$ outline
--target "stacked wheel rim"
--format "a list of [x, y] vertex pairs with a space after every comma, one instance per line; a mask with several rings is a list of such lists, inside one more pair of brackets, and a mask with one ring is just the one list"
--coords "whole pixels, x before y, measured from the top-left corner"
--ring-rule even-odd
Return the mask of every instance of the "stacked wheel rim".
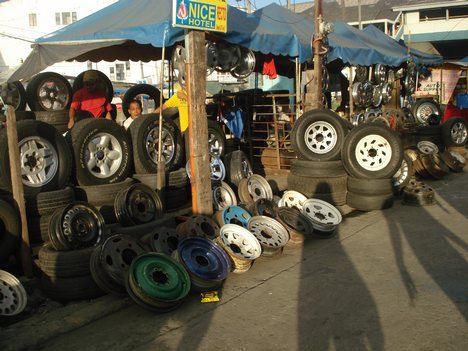
[[232, 254], [239, 258], [247, 260], [254, 260], [260, 256], [262, 249], [259, 242], [256, 238], [250, 231], [243, 227], [235, 224], [227, 224], [222, 226], [220, 230], [220, 237], [223, 243], [229, 250]]
[[18, 314], [23, 311], [27, 304], [27, 295], [25, 290], [23, 286], [17, 278], [13, 275], [5, 271], [0, 270], [0, 315], [9, 316], [13, 316]]
[[132, 262], [126, 282], [126, 289], [132, 299], [143, 308], [158, 312], [165, 312], [170, 311], [178, 307], [189, 292], [191, 287], [190, 277], [184, 267], [174, 259], [166, 255], [158, 253], [146, 253], [138, 256]]

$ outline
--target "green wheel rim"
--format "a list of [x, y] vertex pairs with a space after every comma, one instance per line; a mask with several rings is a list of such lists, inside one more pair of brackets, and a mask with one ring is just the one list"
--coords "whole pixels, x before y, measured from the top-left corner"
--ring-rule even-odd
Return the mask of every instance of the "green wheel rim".
[[190, 279], [188, 274], [182, 265], [170, 257], [166, 255], [158, 253], [146, 253], [136, 257], [132, 263], [131, 270], [134, 280], [144, 293], [156, 299], [166, 301], [174, 301], [179, 300], [186, 296], [190, 290]]

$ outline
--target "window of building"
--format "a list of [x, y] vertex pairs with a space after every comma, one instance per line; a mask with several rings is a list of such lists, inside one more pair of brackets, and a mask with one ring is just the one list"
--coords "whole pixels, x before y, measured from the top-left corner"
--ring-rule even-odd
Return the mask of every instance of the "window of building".
[[32, 27], [37, 27], [37, 14], [33, 13], [30, 13], [29, 16], [29, 26]]
[[449, 18], [459, 18], [468, 17], [468, 6], [462, 6], [460, 7], [456, 7], [450, 8], [448, 9], [449, 13]]
[[126, 61], [125, 64], [125, 69], [128, 71], [130, 71], [130, 66], [131, 68], [130, 63], [130, 61]]
[[116, 64], [116, 79], [117, 81], [121, 81], [125, 80], [125, 65], [123, 64]]
[[109, 69], [110, 75], [110, 80], [115, 80], [115, 69], [114, 67], [110, 67]]
[[446, 9], [439, 8], [437, 9], [430, 9], [420, 10], [420, 21], [438, 20], [442, 20], [446, 19]]
[[67, 25], [77, 21], [77, 16], [76, 12], [56, 12], [55, 15], [55, 19], [56, 25]]

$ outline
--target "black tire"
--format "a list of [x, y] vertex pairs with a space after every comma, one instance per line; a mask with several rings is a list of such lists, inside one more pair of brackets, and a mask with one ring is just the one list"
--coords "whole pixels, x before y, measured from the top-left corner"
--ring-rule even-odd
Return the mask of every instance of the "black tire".
[[377, 123], [359, 125], [352, 130], [347, 136], [343, 145], [341, 157], [345, 168], [348, 174], [356, 178], [391, 178], [396, 172], [400, 166], [403, 156], [403, 149], [401, 141], [397, 133], [385, 125]]
[[[23, 160], [20, 161], [23, 181], [24, 194], [36, 194], [40, 192], [62, 189], [69, 184], [72, 166], [70, 150], [63, 136], [53, 127], [44, 122], [32, 120], [17, 121], [18, 140], [20, 148], [24, 146], [27, 150], [23, 150]], [[0, 130], [0, 188], [5, 190], [11, 192], [11, 179], [6, 130]], [[41, 151], [52, 154], [53, 158], [49, 155], [49, 163], [43, 161], [35, 148], [39, 148]], [[47, 177], [47, 182], [45, 182], [37, 175], [42, 165]], [[26, 160], [26, 154], [31, 155], [31, 160]], [[30, 174], [34, 179], [27, 178], [27, 174]], [[41, 159], [34, 161], [34, 156]]]
[[122, 110], [125, 116], [129, 117], [128, 109], [131, 101], [137, 98], [138, 95], [146, 95], [154, 101], [154, 106], [155, 108], [159, 107], [160, 103], [160, 96], [161, 94], [159, 89], [152, 85], [148, 84], [139, 84], [129, 88], [125, 93], [122, 99]]
[[6, 200], [0, 199], [0, 262], [7, 261], [10, 255], [19, 247], [19, 243], [21, 236], [21, 225], [19, 215], [14, 207], [10, 205]]
[[[159, 114], [147, 114], [139, 117], [130, 125], [129, 130], [133, 145], [133, 157], [135, 168], [135, 173], [139, 174], [152, 173], [156, 173], [157, 169], [157, 145], [159, 126]], [[182, 165], [184, 157], [184, 150], [182, 137], [180, 131], [175, 124], [170, 118], [163, 117], [163, 132], [164, 146], [163, 155], [166, 155], [165, 163], [167, 172], [178, 168]], [[146, 142], [148, 138], [151, 142]]]
[[380, 210], [388, 208], [393, 207], [394, 199], [393, 193], [389, 194], [379, 195], [365, 195], [348, 192], [347, 195], [347, 205], [357, 210], [362, 211], [367, 211]]
[[58, 278], [51, 278], [41, 274], [41, 286], [44, 294], [54, 300], [61, 301], [65, 301], [82, 300], [94, 298], [101, 296], [105, 294], [95, 283], [91, 275], [79, 276], [80, 277]]
[[85, 201], [95, 206], [113, 205], [116, 196], [119, 191], [124, 188], [127, 188], [135, 182], [132, 178], [128, 178], [123, 181], [110, 184], [97, 185], [79, 186], [75, 187], [75, 193], [77, 201]]
[[47, 111], [38, 111], [35, 113], [36, 117], [36, 120], [40, 120], [53, 126], [61, 133], [65, 133], [68, 129], [69, 114], [69, 110]]
[[[99, 88], [106, 91], [107, 101], [110, 102], [112, 101], [114, 92], [112, 83], [108, 77], [103, 73], [101, 71], [95, 70], [90, 70], [92, 71], [96, 71], [99, 78], [99, 84], [102, 84]], [[83, 83], [83, 76], [86, 71], [85, 71], [81, 73], [75, 78], [75, 79], [72, 86], [73, 88], [73, 93], [80, 89], [84, 86]]]
[[440, 117], [441, 111], [439, 104], [432, 99], [418, 99], [413, 105], [411, 109], [414, 116], [417, 121], [421, 124], [428, 124], [428, 119], [431, 114], [435, 114]]
[[[132, 149], [130, 139], [124, 128], [118, 125], [114, 122], [106, 119], [85, 119], [76, 123], [70, 131], [71, 137], [71, 144], [75, 165], [76, 179], [79, 185], [95, 185], [110, 184], [120, 182], [127, 178], [132, 167]], [[95, 143], [100, 137], [106, 141], [106, 145], [102, 145], [92, 156], [96, 162], [92, 168], [88, 163], [90, 156], [89, 147]], [[118, 153], [112, 154], [115, 150]], [[102, 154], [99, 153], [101, 149]]]
[[347, 182], [348, 176], [346, 175], [338, 177], [328, 178], [321, 178], [307, 177], [296, 175], [292, 173], [289, 173], [287, 179], [288, 189], [297, 191], [303, 194], [307, 197], [312, 197], [313, 194], [324, 193], [342, 193], [347, 191]]
[[290, 172], [297, 175], [308, 177], [339, 177], [347, 174], [344, 168], [341, 160], [333, 161], [313, 161], [294, 159], [291, 162]]
[[445, 146], [451, 146], [462, 147], [467, 144], [468, 136], [468, 124], [464, 118], [450, 118], [442, 125], [441, 134], [442, 140]]
[[35, 120], [36, 118], [36, 113], [32, 111], [15, 111], [16, 121], [29, 120]]
[[217, 121], [208, 119], [207, 121], [208, 125], [208, 142], [209, 152], [218, 156], [222, 158], [226, 155], [226, 136], [222, 127]]
[[[188, 184], [188, 176], [184, 167], [182, 167], [177, 170], [170, 172], [166, 173], [165, 185], [166, 189], [186, 188]], [[157, 186], [157, 174], [133, 174], [132, 178], [143, 184], [148, 185], [151, 189], [155, 190]]]
[[64, 110], [68, 110], [71, 104], [73, 95], [71, 86], [67, 79], [58, 73], [52, 72], [44, 72], [38, 74], [32, 78], [26, 88], [27, 101], [29, 106], [32, 111], [43, 111]]
[[232, 152], [225, 155], [224, 162], [226, 173], [225, 177], [225, 181], [230, 185], [238, 186], [239, 182], [243, 179], [248, 177], [252, 172], [252, 166], [247, 156], [242, 150], [237, 150]]
[[50, 244], [46, 244], [38, 251], [39, 265], [42, 272], [49, 277], [64, 278], [90, 275], [90, 257], [95, 248], [96, 247], [90, 247], [78, 250], [60, 251], [55, 250]]
[[47, 192], [42, 192], [35, 195], [30, 195], [25, 197], [26, 209], [28, 216], [41, 216], [53, 213], [57, 208], [62, 207], [69, 204], [75, 200], [75, 196], [73, 188], [69, 187], [58, 190]]
[[165, 207], [168, 211], [177, 209], [187, 205], [191, 204], [189, 194], [186, 188], [173, 188], [173, 189], [165, 191]]
[[29, 239], [32, 244], [38, 244], [49, 241], [49, 221], [51, 214], [40, 216], [39, 217], [33, 216], [28, 216], [28, 222], [27, 220], [28, 227]]
[[377, 178], [369, 179], [355, 178], [350, 176], [348, 177], [347, 188], [348, 192], [363, 195], [372, 195], [370, 196], [379, 195], [387, 195], [393, 192], [393, 178]]
[[337, 114], [332, 111], [324, 109], [316, 109], [304, 113], [294, 124], [291, 135], [292, 146], [298, 158], [313, 161], [330, 161], [339, 159], [343, 143], [348, 130]]
[[16, 82], [7, 83], [7, 85], [3, 87], [0, 84], [0, 93], [3, 100], [6, 104], [10, 104], [14, 107], [15, 111], [22, 111], [26, 108], [26, 104], [27, 100], [26, 93], [24, 87], [20, 81], [14, 81]]
[[443, 145], [442, 144], [442, 126], [440, 125], [420, 125], [415, 129], [414, 133], [416, 144], [421, 141], [429, 141], [439, 146]]

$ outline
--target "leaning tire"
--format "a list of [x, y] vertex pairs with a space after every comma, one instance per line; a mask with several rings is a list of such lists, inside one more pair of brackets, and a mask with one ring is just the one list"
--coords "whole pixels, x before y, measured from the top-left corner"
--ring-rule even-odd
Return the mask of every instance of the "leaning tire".
[[21, 236], [21, 226], [19, 216], [17, 212], [9, 203], [2, 199], [0, 199], [0, 225], [1, 229], [0, 236], [0, 262], [3, 262], [7, 260], [11, 254], [13, 254], [17, 247]]
[[54, 72], [44, 72], [38, 74], [32, 78], [28, 85], [27, 84], [26, 92], [28, 104], [32, 111], [49, 111], [66, 110], [70, 107], [72, 99], [72, 89], [70, 84], [66, 78], [59, 74]]
[[160, 97], [161, 93], [157, 88], [152, 85], [146, 84], [139, 84], [129, 88], [125, 93], [122, 102], [122, 110], [125, 116], [129, 117], [128, 109], [131, 101], [138, 97], [138, 95], [147, 95], [150, 99], [154, 101], [154, 108], [159, 107], [160, 103]]
[[[135, 168], [135, 173], [139, 174], [152, 173], [156, 173], [157, 169], [159, 130], [159, 115], [155, 114], [147, 114], [139, 117], [130, 125], [129, 130], [133, 145], [133, 157]], [[177, 168], [182, 164], [184, 155], [182, 137], [180, 131], [171, 119], [163, 117], [163, 131], [162, 135], [163, 141], [162, 159], [164, 160], [166, 166], [166, 170], [173, 170]]]
[[[112, 83], [108, 77], [103, 73], [101, 71], [95, 70], [96, 71], [99, 78], [99, 89], [106, 91], [107, 102], [111, 102], [112, 101], [114, 92]], [[73, 83], [73, 92], [75, 92], [83, 87], [84, 87], [83, 81], [83, 77], [85, 72], [80, 73], [75, 79]]]
[[341, 121], [339, 116], [330, 110], [320, 109], [316, 109], [307, 112], [298, 119], [294, 125], [292, 131], [292, 146], [298, 158], [313, 161], [330, 161], [339, 159], [341, 150], [345, 136], [348, 130]]
[[132, 165], [132, 151], [130, 139], [124, 128], [118, 125], [114, 122], [106, 119], [86, 119], [77, 122], [70, 131], [71, 137], [71, 144], [75, 163], [76, 175], [76, 179], [79, 185], [96, 185], [116, 183], [124, 180], [130, 172]]
[[348, 134], [343, 145], [342, 153], [341, 157], [345, 168], [348, 174], [356, 178], [391, 178], [396, 172], [401, 164], [403, 156], [403, 149], [401, 141], [397, 133], [382, 124], [373, 124], [364, 124], [356, 127]]
[[468, 136], [468, 123], [462, 118], [451, 118], [446, 121], [442, 126], [441, 134], [444, 145], [449, 146], [463, 147], [467, 144]]
[[[45, 191], [50, 191], [64, 188], [69, 183], [72, 163], [70, 151], [64, 138], [55, 128], [41, 121], [29, 120], [17, 122], [17, 127], [20, 155], [21, 172], [24, 189], [25, 194], [35, 194]], [[6, 130], [0, 130], [0, 188], [11, 192], [11, 177]]]

